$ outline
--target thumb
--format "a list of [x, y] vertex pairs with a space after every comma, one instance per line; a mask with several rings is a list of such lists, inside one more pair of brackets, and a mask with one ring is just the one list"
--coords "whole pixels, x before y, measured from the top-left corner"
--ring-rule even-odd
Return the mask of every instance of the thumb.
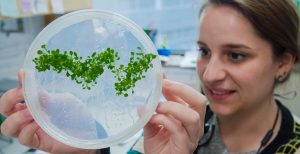
[[22, 69], [18, 71], [18, 76], [19, 88], [22, 88], [23, 76], [24, 71]]

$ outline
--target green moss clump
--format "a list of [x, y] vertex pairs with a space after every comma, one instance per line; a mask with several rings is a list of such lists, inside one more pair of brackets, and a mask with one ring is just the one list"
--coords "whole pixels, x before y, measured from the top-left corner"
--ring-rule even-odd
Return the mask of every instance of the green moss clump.
[[94, 52], [83, 61], [83, 58], [77, 55], [77, 52], [73, 51], [66, 52], [68, 51], [61, 52], [60, 49], [52, 50], [48, 49], [46, 45], [42, 45], [40, 50], [37, 51], [38, 57], [34, 58], [33, 61], [38, 72], [43, 72], [52, 69], [58, 73], [65, 71], [66, 73], [65, 75], [76, 82], [77, 84], [81, 84], [82, 88], [85, 89], [90, 90], [93, 85], [97, 84], [96, 80], [104, 73], [105, 68], [111, 70], [117, 80], [115, 84], [116, 95], [122, 95], [128, 98], [128, 91], [134, 94], [134, 89], [136, 82], [146, 77], [144, 74], [148, 71], [148, 69], [153, 67], [152, 60], [156, 58], [157, 56], [151, 53], [145, 54], [139, 46], [136, 51], [130, 53], [131, 55], [129, 63], [126, 65], [121, 64], [119, 67], [114, 66], [116, 61], [120, 60], [118, 53], [114, 51], [114, 49], [109, 48], [99, 53]]

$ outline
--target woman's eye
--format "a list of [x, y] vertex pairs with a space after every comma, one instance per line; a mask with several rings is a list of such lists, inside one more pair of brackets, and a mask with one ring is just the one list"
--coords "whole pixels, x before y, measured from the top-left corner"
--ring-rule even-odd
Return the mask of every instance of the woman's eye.
[[243, 60], [246, 56], [245, 55], [240, 53], [232, 52], [233, 53], [229, 53], [229, 58], [234, 61], [239, 61]]
[[209, 56], [209, 52], [208, 49], [201, 47], [199, 49], [199, 58], [203, 58]]

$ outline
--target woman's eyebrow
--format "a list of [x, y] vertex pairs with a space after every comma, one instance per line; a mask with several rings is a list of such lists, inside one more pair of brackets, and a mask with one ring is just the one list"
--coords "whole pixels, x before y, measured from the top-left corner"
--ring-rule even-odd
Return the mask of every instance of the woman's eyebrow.
[[[226, 48], [241, 49], [250, 49], [252, 48], [243, 44], [227, 43], [229, 44], [226, 44], [222, 45], [222, 48]], [[198, 42], [197, 40], [197, 44], [200, 46], [207, 46], [207, 44], [199, 40]]]
[[197, 43], [200, 47], [200, 45], [205, 46], [207, 46], [205, 43], [199, 40], [198, 42], [197, 40]]
[[237, 48], [242, 49], [240, 48], [244, 49], [242, 48], [247, 49], [251, 49], [251, 48], [245, 45], [241, 44], [226, 44], [221, 46], [224, 48]]

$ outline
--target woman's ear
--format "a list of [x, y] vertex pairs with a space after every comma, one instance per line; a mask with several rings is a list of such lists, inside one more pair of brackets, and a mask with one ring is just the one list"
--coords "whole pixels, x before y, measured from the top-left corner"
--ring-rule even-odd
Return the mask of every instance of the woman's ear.
[[279, 60], [277, 73], [276, 74], [276, 79], [280, 81], [281, 82], [286, 79], [289, 75], [291, 71], [295, 61], [295, 56], [293, 56], [290, 52], [286, 52], [277, 60]]

